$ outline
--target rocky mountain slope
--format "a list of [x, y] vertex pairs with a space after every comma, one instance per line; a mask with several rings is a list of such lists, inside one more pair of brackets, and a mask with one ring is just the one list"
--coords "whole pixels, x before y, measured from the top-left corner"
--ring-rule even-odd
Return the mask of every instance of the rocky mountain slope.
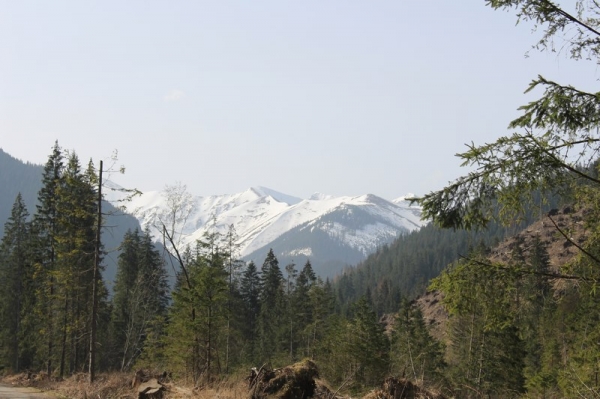
[[[552, 271], [558, 273], [563, 266], [580, 252], [573, 242], [580, 244], [585, 241], [586, 233], [584, 226], [586, 211], [582, 210], [575, 211], [572, 207], [566, 206], [559, 209], [553, 209], [548, 214], [516, 234], [504, 240], [491, 250], [490, 257], [491, 262], [509, 262], [511, 254], [517, 243], [521, 241], [525, 256], [527, 256], [534, 240], [538, 239], [546, 247], [549, 257], [550, 266]], [[443, 336], [444, 326], [449, 316], [442, 305], [443, 297], [439, 292], [428, 292], [415, 300], [416, 305], [420, 308], [427, 323], [431, 328], [432, 335], [440, 340]], [[565, 281], [557, 278], [554, 282], [555, 289]], [[566, 234], [569, 240], [563, 235], [560, 231]]]

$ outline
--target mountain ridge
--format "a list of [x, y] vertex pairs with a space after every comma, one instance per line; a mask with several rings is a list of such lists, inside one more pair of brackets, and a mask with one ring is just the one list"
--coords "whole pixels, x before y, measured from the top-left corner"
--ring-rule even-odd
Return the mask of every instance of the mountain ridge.
[[[390, 201], [372, 194], [336, 197], [323, 194], [315, 194], [308, 199], [297, 198], [266, 187], [254, 186], [240, 193], [208, 196], [196, 196], [181, 192], [177, 194], [185, 203], [179, 206], [189, 214], [176, 227], [181, 233], [181, 242], [184, 246], [203, 238], [212, 228], [223, 234], [233, 224], [238, 237], [236, 241], [243, 259], [261, 263], [269, 248], [273, 247], [276, 255], [287, 259], [294, 253], [301, 254], [315, 264], [315, 268], [328, 276], [333, 276], [348, 261], [359, 262], [379, 246], [392, 241], [401, 234], [413, 231], [424, 225], [420, 218], [420, 209], [409, 204], [404, 197]], [[169, 200], [167, 192], [150, 191], [133, 199], [127, 209], [137, 218], [143, 227], [157, 226], [167, 217]], [[322, 232], [320, 240], [328, 242], [330, 246], [340, 249], [338, 259], [334, 256], [333, 263], [340, 263], [336, 266], [319, 265], [320, 261], [307, 255], [316, 253], [306, 243], [315, 241], [307, 236], [316, 230]], [[352, 256], [343, 255], [344, 250], [352, 252]], [[154, 228], [154, 232], [157, 239], [159, 229]], [[286, 245], [281, 242], [285, 236]], [[316, 243], [322, 247], [326, 243]]]

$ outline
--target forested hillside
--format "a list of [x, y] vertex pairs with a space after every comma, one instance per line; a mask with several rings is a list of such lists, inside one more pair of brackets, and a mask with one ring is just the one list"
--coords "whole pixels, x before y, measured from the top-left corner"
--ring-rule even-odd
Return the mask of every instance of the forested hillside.
[[[0, 224], [4, 224], [9, 217], [11, 208], [18, 193], [21, 193], [24, 203], [29, 210], [34, 209], [36, 203], [37, 193], [41, 186], [41, 182], [42, 166], [23, 162], [11, 156], [0, 148]], [[0, 232], [1, 237], [4, 232]]]
[[389, 245], [385, 245], [365, 260], [354, 267], [347, 268], [342, 274], [334, 279], [337, 302], [342, 312], [346, 312], [349, 305], [363, 296], [369, 297], [378, 315], [397, 311], [400, 305], [400, 298], [412, 299], [425, 291], [431, 279], [436, 277], [446, 268], [462, 256], [466, 256], [473, 248], [483, 244], [492, 247], [508, 236], [516, 234], [549, 210], [555, 208], [560, 202], [559, 197], [551, 197], [543, 204], [538, 193], [534, 193], [536, 206], [530, 208], [523, 216], [522, 220], [507, 226], [497, 223], [491, 223], [485, 230], [473, 231], [462, 229], [443, 229], [433, 224], [429, 224], [409, 234], [403, 235]]

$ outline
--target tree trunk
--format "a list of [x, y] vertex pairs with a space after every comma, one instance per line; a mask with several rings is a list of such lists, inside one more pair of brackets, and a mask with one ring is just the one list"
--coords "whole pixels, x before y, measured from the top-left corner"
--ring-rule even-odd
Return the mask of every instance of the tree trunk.
[[98, 300], [99, 270], [100, 256], [101, 234], [102, 212], [102, 176], [103, 162], [101, 159], [99, 167], [98, 205], [95, 251], [95, 258], [93, 271], [92, 292], [92, 306], [90, 343], [89, 356], [89, 380], [90, 384], [94, 382], [95, 376], [96, 343], [97, 327]]

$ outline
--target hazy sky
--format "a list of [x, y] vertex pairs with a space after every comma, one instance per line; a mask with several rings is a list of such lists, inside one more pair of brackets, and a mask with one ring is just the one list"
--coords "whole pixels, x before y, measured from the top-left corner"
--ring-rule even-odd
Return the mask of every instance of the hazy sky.
[[56, 139], [63, 148], [76, 150], [83, 161], [105, 159], [116, 149], [127, 174], [112, 178], [121, 185], [155, 191], [180, 180], [196, 195], [235, 193], [259, 185], [306, 199], [315, 192], [337, 195], [375, 194], [391, 200], [409, 192], [421, 194], [438, 189], [464, 172], [454, 154], [465, 149], [464, 143], [485, 143], [507, 133], [506, 124], [517, 115], [516, 108], [534, 97], [522, 95], [530, 80], [541, 73], [548, 78], [589, 88], [599, 73], [592, 63], [572, 63], [563, 55], [532, 52], [528, 59], [524, 56], [539, 35], [531, 32], [532, 25], [516, 24], [514, 12], [492, 11], [482, 0], [298, 1], [21, 1], [4, 2], [0, 10], [0, 148], [19, 159], [44, 164]]

